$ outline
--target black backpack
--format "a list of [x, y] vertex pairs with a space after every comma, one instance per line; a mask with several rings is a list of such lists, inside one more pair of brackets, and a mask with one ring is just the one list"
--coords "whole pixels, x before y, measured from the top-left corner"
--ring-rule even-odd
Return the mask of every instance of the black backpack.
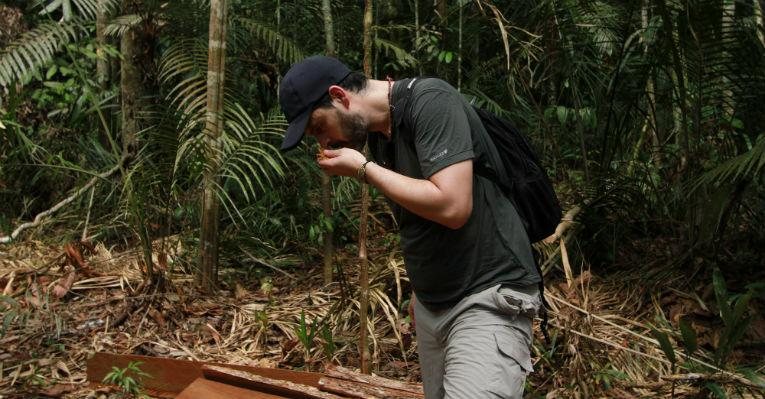
[[[521, 132], [509, 121], [490, 112], [474, 106], [476, 112], [480, 118], [498, 154], [501, 165], [492, 165], [494, 170], [499, 171], [493, 180], [499, 184], [505, 193], [515, 206], [523, 222], [531, 243], [537, 242], [553, 234], [561, 219], [562, 210], [552, 185], [538, 158], [529, 143]], [[483, 175], [483, 171], [479, 164], [476, 173]]]
[[[480, 118], [489, 137], [487, 144], [490, 153], [486, 162], [475, 162], [476, 173], [498, 183], [507, 197], [511, 200], [523, 222], [530, 242], [537, 242], [553, 234], [561, 219], [562, 210], [550, 180], [531, 146], [522, 133], [508, 120], [473, 105], [474, 109]], [[402, 105], [407, 106], [414, 86], [421, 78], [413, 78], [407, 84], [407, 94]]]

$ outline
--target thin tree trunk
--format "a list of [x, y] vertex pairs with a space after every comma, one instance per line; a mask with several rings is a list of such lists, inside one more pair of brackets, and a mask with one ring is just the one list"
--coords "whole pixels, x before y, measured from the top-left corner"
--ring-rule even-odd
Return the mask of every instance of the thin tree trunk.
[[[335, 50], [332, 13], [330, 0], [322, 0], [322, 10], [325, 34], [325, 43], [326, 55], [335, 57]], [[332, 231], [325, 231], [323, 236], [324, 252], [324, 261], [323, 268], [324, 284], [327, 285], [333, 282], [333, 257], [334, 253], [333, 238], [334, 236]], [[324, 216], [327, 220], [331, 220], [332, 214], [332, 189], [330, 177], [324, 173], [321, 173], [321, 203]]]
[[[365, 374], [370, 374], [369, 359], [369, 350], [367, 340], [367, 336], [368, 322], [367, 318], [369, 297], [369, 290], [368, 271], [369, 263], [367, 257], [367, 250], [366, 246], [367, 236], [367, 225], [369, 201], [368, 185], [361, 183], [361, 211], [359, 224], [359, 228], [360, 290], [359, 308], [360, 322], [360, 334], [359, 347], [361, 372]], [[363, 22], [363, 48], [364, 54], [363, 63], [364, 73], [371, 78], [372, 52], [371, 34], [372, 24], [372, 0], [365, 0], [365, 10]]]
[[458, 92], [461, 91], [462, 71], [462, 56], [463, 34], [463, 10], [464, 6], [458, 4], [459, 8], [459, 13], [458, 20], [459, 18], [458, 27], [458, 41], [457, 64], [457, 88]]
[[[415, 21], [415, 49], [417, 49], [422, 45], [420, 42], [420, 29], [419, 6], [419, 0], [413, 0], [414, 13]], [[423, 74], [422, 63], [419, 57], [419, 50], [415, 55], [418, 61], [418, 67], [419, 75], [422, 76]]]
[[[727, 74], [722, 74], [720, 87], [724, 88], [722, 95], [723, 100], [722, 108], [724, 112], [725, 120], [729, 124], [733, 118], [735, 110], [735, 98], [731, 89], [731, 84]], [[734, 26], [734, 18], [736, 5], [734, 1], [724, 1], [723, 4], [721, 20], [721, 37], [718, 38], [719, 43], [724, 43], [726, 35], [730, 34], [728, 30]], [[723, 50], [723, 56], [727, 62], [735, 63], [730, 52]]]
[[[140, 103], [143, 93], [141, 73], [137, 63], [140, 58], [140, 35], [139, 28], [134, 27], [127, 30], [122, 36], [120, 46], [122, 58], [120, 66], [121, 118], [121, 132], [123, 157], [129, 156], [138, 150], [137, 137], [139, 129], [138, 116], [141, 105]], [[146, 267], [146, 280], [152, 284], [156, 280], [151, 255], [151, 237], [147, 228], [145, 214], [136, 203], [137, 199], [130, 193], [131, 212], [141, 245]], [[123, 12], [135, 12], [137, 8], [133, 0], [124, 0], [123, 5]]]
[[104, 48], [107, 44], [105, 32], [107, 20], [106, 9], [106, 0], [98, 0], [97, 5], [96, 30], [97, 46], [96, 52], [97, 54], [97, 81], [102, 90], [108, 86], [109, 78], [109, 64], [105, 54]]
[[447, 14], [447, 0], [436, 0], [435, 3], [435, 8], [436, 12], [439, 16], [440, 22], [443, 26], [446, 22]]
[[[122, 127], [122, 133], [123, 153], [128, 154], [136, 149], [136, 139], [139, 128], [137, 119], [138, 119], [139, 100], [142, 96], [140, 71], [136, 63], [139, 56], [139, 48], [138, 33], [136, 27], [126, 30], [122, 37], [120, 46], [122, 58], [120, 72]], [[130, 12], [134, 9], [132, 0], [126, 0], [124, 4], [123, 10]]]
[[207, 95], [207, 107], [205, 128], [206, 140], [206, 166], [203, 179], [204, 190], [200, 240], [200, 267], [197, 280], [200, 289], [205, 292], [213, 292], [217, 282], [219, 203], [216, 193], [216, 189], [219, 185], [219, 174], [220, 162], [219, 141], [223, 126], [222, 117], [224, 90], [226, 21], [226, 0], [212, 0], [210, 12], [208, 68]]

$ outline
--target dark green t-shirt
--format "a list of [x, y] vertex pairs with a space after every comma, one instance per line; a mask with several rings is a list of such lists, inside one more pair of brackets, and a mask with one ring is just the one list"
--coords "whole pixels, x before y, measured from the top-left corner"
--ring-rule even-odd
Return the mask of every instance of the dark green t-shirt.
[[[455, 230], [418, 216], [391, 202], [391, 206], [399, 225], [402, 249], [408, 276], [419, 301], [431, 307], [443, 307], [452, 305], [468, 295], [501, 283], [513, 286], [526, 286], [540, 282], [540, 278], [535, 267], [530, 245], [518, 213], [496, 184], [484, 177], [474, 174], [472, 215], [464, 226]], [[413, 178], [426, 179], [446, 167], [465, 160], [482, 161], [487, 150], [483, 138], [488, 136], [478, 116], [470, 105], [451, 85], [439, 79], [427, 78], [420, 81], [411, 88], [411, 96], [407, 97], [409, 79], [394, 83], [392, 96], [394, 125], [390, 142], [377, 133], [370, 136], [370, 148], [375, 159], [381, 165]]]

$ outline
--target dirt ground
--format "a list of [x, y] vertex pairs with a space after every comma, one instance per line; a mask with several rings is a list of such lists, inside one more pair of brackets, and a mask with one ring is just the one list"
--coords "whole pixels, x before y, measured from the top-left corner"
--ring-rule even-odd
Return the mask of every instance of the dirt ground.
[[[0, 248], [0, 278], [2, 321], [0, 340], [0, 398], [58, 397], [69, 398], [102, 398], [116, 396], [117, 389], [88, 387], [84, 362], [97, 351], [317, 371], [329, 362], [352, 368], [358, 367], [358, 276], [351, 272], [338, 277], [338, 282], [324, 286], [319, 266], [303, 265], [281, 270], [260, 259], [261, 268], [219, 270], [220, 290], [213, 294], [199, 294], [192, 275], [184, 272], [182, 247], [176, 242], [166, 247], [175, 248], [154, 259], [163, 277], [153, 286], [143, 283], [140, 255], [134, 250], [117, 251], [99, 244], [71, 243], [63, 246], [31, 241]], [[610, 397], [706, 397], [720, 390], [731, 397], [764, 397], [755, 375], [763, 372], [765, 324], [760, 311], [748, 320], [746, 331], [729, 354], [725, 371], [715, 367], [716, 348], [725, 337], [725, 326], [717, 320], [711, 284], [680, 290], [682, 274], [663, 276], [663, 287], [629, 282], [639, 276], [622, 274], [604, 280], [585, 270], [571, 270], [570, 264], [558, 280], [548, 279], [546, 293], [550, 308], [549, 330], [554, 340], [545, 344], [536, 322], [537, 338], [532, 353], [535, 371], [528, 379], [526, 391], [529, 398]], [[420, 381], [416, 345], [406, 310], [408, 287], [400, 254], [371, 250], [369, 329], [375, 333], [370, 336], [371, 368], [375, 374], [406, 381]], [[681, 319], [695, 331], [697, 349], [688, 357], [686, 337], [679, 329]], [[343, 270], [355, 270], [352, 256], [338, 255]], [[652, 329], [664, 334], [674, 356], [662, 347], [662, 341]]]

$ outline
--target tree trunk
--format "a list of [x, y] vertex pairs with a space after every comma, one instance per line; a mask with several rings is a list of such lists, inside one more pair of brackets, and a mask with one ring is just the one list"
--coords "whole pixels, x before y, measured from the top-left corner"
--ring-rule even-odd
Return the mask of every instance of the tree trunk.
[[97, 5], [96, 30], [97, 46], [96, 52], [97, 54], [97, 81], [102, 90], [108, 86], [109, 78], [109, 64], [105, 54], [104, 48], [107, 44], [105, 32], [107, 20], [106, 9], [106, 0], [98, 0]]
[[419, 0], [413, 0], [414, 15], [415, 21], [415, 44], [414, 48], [418, 51], [414, 54], [418, 61], [418, 68], [419, 76], [423, 75], [422, 63], [419, 56], [420, 52], [419, 49], [422, 45], [420, 42], [420, 29], [419, 6]]
[[462, 63], [463, 41], [463, 10], [466, 5], [459, 5], [458, 40], [457, 65], [457, 90], [461, 92], [462, 76]]
[[206, 142], [205, 149], [206, 166], [203, 178], [203, 184], [204, 188], [200, 240], [200, 266], [197, 278], [197, 282], [201, 290], [208, 293], [213, 291], [217, 282], [218, 247], [219, 201], [216, 192], [219, 185], [219, 170], [221, 161], [219, 149], [221, 132], [223, 127], [222, 115], [224, 92], [225, 50], [226, 26], [226, 0], [212, 0], [210, 12], [207, 95], [207, 107], [205, 127]]
[[[139, 101], [142, 95], [141, 84], [141, 75], [138, 66], [136, 63], [139, 57], [139, 36], [137, 28], [133, 27], [125, 32], [122, 37], [120, 48], [122, 57], [120, 73], [122, 126], [122, 133], [123, 153], [128, 154], [132, 152], [136, 149], [136, 139], [139, 128], [137, 119], [139, 106]], [[131, 12], [134, 8], [131, 0], [125, 0], [123, 8], [123, 12]]]
[[[361, 211], [359, 223], [359, 248], [360, 270], [359, 280], [360, 286], [359, 312], [360, 318], [360, 338], [359, 342], [360, 364], [361, 372], [365, 374], [370, 374], [369, 359], [369, 352], [367, 340], [367, 336], [368, 322], [367, 317], [369, 298], [368, 263], [366, 246], [367, 236], [367, 225], [369, 201], [368, 185], [361, 183]], [[372, 53], [371, 31], [372, 29], [372, 0], [365, 0], [365, 10], [363, 22], [363, 52], [364, 56], [363, 63], [364, 72], [367, 77], [371, 77]]]
[[[332, 13], [330, 0], [322, 0], [322, 10], [325, 33], [325, 43], [326, 55], [335, 57], [335, 50]], [[323, 268], [324, 284], [327, 285], [331, 283], [333, 279], [333, 256], [334, 252], [333, 239], [333, 231], [325, 231], [323, 237], [324, 243], [324, 261]], [[324, 173], [321, 173], [321, 203], [324, 216], [327, 220], [331, 220], [332, 214], [332, 189], [330, 177]]]
[[[120, 49], [122, 57], [120, 64], [121, 121], [121, 133], [123, 157], [131, 156], [138, 150], [137, 135], [140, 128], [138, 121], [138, 114], [141, 107], [141, 100], [143, 93], [142, 78], [138, 63], [141, 58], [141, 37], [139, 28], [133, 27], [125, 32], [121, 38]], [[155, 276], [151, 253], [151, 236], [146, 226], [146, 216], [139, 199], [133, 195], [134, 190], [130, 190], [129, 199], [131, 211], [130, 212], [140, 241], [146, 269], [145, 278], [151, 283], [155, 283]], [[123, 13], [137, 12], [135, 2], [131, 0], [124, 0], [123, 5]]]

